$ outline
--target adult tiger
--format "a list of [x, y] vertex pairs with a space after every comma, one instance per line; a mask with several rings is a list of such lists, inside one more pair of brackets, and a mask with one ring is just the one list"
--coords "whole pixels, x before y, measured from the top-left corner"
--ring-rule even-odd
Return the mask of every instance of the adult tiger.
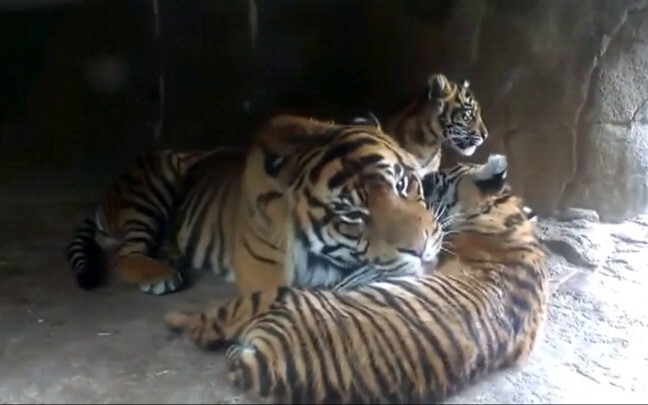
[[66, 247], [66, 256], [74, 272], [77, 283], [81, 288], [88, 290], [100, 286], [113, 271], [126, 281], [133, 283], [148, 283], [161, 280], [162, 285], [171, 290], [183, 282], [181, 274], [176, 272], [164, 261], [154, 259], [166, 253], [161, 247], [178, 204], [182, 197], [187, 174], [196, 164], [210, 156], [236, 153], [234, 149], [220, 148], [208, 151], [181, 152], [169, 150], [157, 151], [137, 158], [134, 165], [118, 176], [101, 197], [98, 203], [75, 231], [72, 240]]
[[[415, 158], [401, 148], [378, 128], [358, 125], [339, 125], [285, 114], [270, 120], [256, 135], [247, 151], [212, 154], [190, 169], [182, 183], [182, 199], [173, 210], [175, 223], [169, 234], [175, 249], [191, 267], [213, 270], [227, 279], [234, 279], [241, 294], [283, 285], [308, 286], [329, 285], [338, 281], [350, 271], [367, 261], [383, 269], [396, 269], [412, 263], [417, 265], [434, 259], [441, 243], [441, 230], [426, 210], [418, 164]], [[178, 289], [182, 281], [172, 267], [166, 266], [172, 272], [162, 281], [149, 280], [141, 286], [146, 293], [163, 294]], [[140, 255], [141, 261], [150, 261], [149, 257]]]
[[[444, 74], [433, 74], [428, 79], [427, 86], [413, 98], [397, 108], [383, 120], [385, 132], [393, 136], [405, 150], [415, 155], [426, 173], [438, 170], [441, 162], [442, 147], [444, 143], [463, 156], [471, 156], [475, 151], [488, 137], [488, 132], [481, 114], [481, 105], [470, 88], [469, 80], [464, 80], [459, 83], [449, 80]], [[380, 122], [376, 116], [369, 112], [352, 120], [353, 123], [380, 126]]]
[[505, 180], [506, 161], [503, 156], [492, 156], [484, 166], [462, 165], [457, 169], [430, 174], [427, 180], [436, 187], [431, 197], [455, 216], [448, 239], [452, 254], [444, 254], [438, 267], [424, 276], [388, 277], [368, 282], [376, 273], [367, 273], [368, 280], [357, 280], [335, 290], [306, 290], [283, 288], [242, 297], [213, 311], [199, 313], [171, 312], [165, 318], [168, 326], [189, 336], [197, 345], [207, 348], [235, 339], [226, 352], [230, 377], [236, 386], [279, 403], [438, 403], [479, 377], [495, 370], [523, 363], [529, 356], [546, 316], [548, 291], [545, 251], [537, 241], [531, 221], [533, 216], [517, 197], [508, 192]]

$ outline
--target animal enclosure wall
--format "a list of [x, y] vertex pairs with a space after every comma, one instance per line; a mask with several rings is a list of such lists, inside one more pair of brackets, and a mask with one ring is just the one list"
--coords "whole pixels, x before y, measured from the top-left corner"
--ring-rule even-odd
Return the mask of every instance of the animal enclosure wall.
[[[2, 181], [12, 181], [21, 173], [53, 171], [75, 176], [104, 174], [108, 178], [140, 152], [161, 147], [189, 148], [244, 143], [258, 123], [275, 112], [288, 111], [341, 120], [366, 107], [379, 115], [419, 88], [430, 73], [441, 71], [453, 79], [468, 78], [483, 105], [490, 138], [472, 160], [480, 160], [494, 150], [509, 155], [511, 181], [538, 211], [547, 214], [560, 207], [576, 206], [598, 210], [603, 219], [616, 220], [646, 211], [648, 200], [648, 2], [630, 0], [434, 0], [329, 0], [325, 1], [219, 0], [97, 0], [80, 2], [46, 1], [8, 2], [0, 17], [3, 44], [2, 89], [0, 96]], [[448, 165], [454, 158], [447, 150]]]

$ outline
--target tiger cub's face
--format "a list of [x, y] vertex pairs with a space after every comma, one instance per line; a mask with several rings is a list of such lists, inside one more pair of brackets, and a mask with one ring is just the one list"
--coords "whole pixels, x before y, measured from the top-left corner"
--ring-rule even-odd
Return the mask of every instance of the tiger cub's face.
[[441, 245], [441, 230], [432, 214], [427, 210], [424, 200], [419, 164], [415, 158], [401, 148], [378, 128], [371, 126], [348, 126], [331, 142], [323, 147], [304, 169], [301, 184], [293, 191], [298, 237], [310, 252], [329, 263], [342, 268], [353, 268], [370, 262], [380, 269], [392, 269], [405, 265], [417, 265], [435, 260]]
[[[500, 199], [506, 199], [510, 197], [511, 188], [506, 179], [507, 175], [507, 160], [505, 156], [500, 154], [491, 154], [486, 162], [481, 164], [467, 163], [460, 163], [453, 167], [427, 174], [423, 180], [425, 198], [430, 210], [437, 213], [444, 225], [449, 225], [452, 229], [454, 224], [459, 224], [464, 220], [477, 215], [488, 213], [490, 207]], [[531, 208], [524, 206], [522, 211], [528, 220], [532, 221], [536, 219], [536, 214]]]
[[481, 115], [481, 107], [470, 88], [469, 80], [464, 80], [460, 83], [451, 82], [442, 74], [436, 74], [429, 77], [427, 92], [427, 106], [424, 113], [427, 130], [442, 137], [445, 143], [463, 156], [471, 156], [475, 151], [488, 137], [488, 132]]

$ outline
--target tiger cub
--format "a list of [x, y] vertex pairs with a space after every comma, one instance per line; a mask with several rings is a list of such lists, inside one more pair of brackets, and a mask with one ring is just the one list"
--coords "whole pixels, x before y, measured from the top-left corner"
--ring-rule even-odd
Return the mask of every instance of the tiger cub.
[[370, 112], [352, 119], [352, 123], [382, 126], [385, 132], [394, 137], [402, 147], [417, 157], [425, 172], [435, 171], [439, 169], [441, 161], [442, 147], [444, 143], [463, 156], [471, 156], [488, 137], [488, 131], [484, 123], [481, 112], [481, 106], [470, 87], [469, 80], [463, 80], [459, 83], [451, 81], [443, 74], [434, 74], [429, 77], [427, 85], [414, 97], [391, 113], [387, 113], [382, 125], [377, 117]]

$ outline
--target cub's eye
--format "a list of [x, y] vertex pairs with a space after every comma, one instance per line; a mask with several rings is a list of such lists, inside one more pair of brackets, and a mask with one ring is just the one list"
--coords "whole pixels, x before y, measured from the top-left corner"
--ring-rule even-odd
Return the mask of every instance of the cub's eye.
[[407, 176], [404, 176], [398, 181], [396, 185], [396, 189], [397, 193], [401, 194], [406, 192], [408, 185], [409, 185]]
[[367, 213], [362, 211], [351, 211], [339, 214], [339, 218], [344, 222], [350, 224], [361, 224], [365, 222], [368, 217]]

